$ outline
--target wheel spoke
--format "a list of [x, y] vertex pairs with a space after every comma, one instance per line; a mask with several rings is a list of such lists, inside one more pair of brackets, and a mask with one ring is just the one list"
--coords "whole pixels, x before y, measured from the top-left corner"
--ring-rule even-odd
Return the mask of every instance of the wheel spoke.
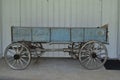
[[86, 55], [81, 55], [82, 58], [91, 56], [87, 54], [88, 55], [84, 54]]
[[84, 63], [88, 60], [89, 60], [90, 57], [85, 58], [87, 59], [82, 59], [84, 60], [80, 62]]
[[15, 59], [11, 58], [7, 60], [10, 62], [10, 63], [14, 61], [14, 60]]
[[25, 51], [21, 53], [21, 56], [25, 56], [24, 55], [26, 56], [26, 54], [29, 54], [27, 53], [29, 52]]
[[89, 59], [85, 65], [87, 66], [90, 62], [91, 60], [91, 58], [89, 58]]
[[101, 60], [100, 60], [97, 58], [95, 58], [96, 62], [98, 62], [100, 65], [102, 63]]
[[81, 57], [89, 57], [90, 55], [90, 53], [88, 53], [84, 52], [86, 53], [81, 53]]
[[21, 49], [19, 51], [19, 55], [24, 49], [22, 45], [21, 44]]
[[13, 45], [12, 47], [13, 51], [14, 49], [16, 54], [17, 53], [16, 49]]
[[97, 67], [98, 65], [97, 61], [95, 59], [93, 60], [94, 62], [94, 66]]
[[90, 66], [90, 69], [92, 65], [93, 67], [93, 58], [91, 58], [90, 63], [90, 65], [88, 67]]
[[105, 55], [107, 54], [105, 53], [102, 53], [98, 54], [98, 56]]
[[95, 50], [96, 53], [100, 53], [104, 51], [104, 49], [103, 48], [99, 48]]
[[23, 67], [24, 66], [23, 62], [19, 59], [18, 61], [17, 59], [18, 67]]
[[90, 46], [85, 49], [90, 52], [92, 51], [92, 50], [91, 46]]
[[15, 66], [16, 62], [16, 61], [15, 59], [11, 65], [14, 66]]
[[23, 59], [27, 61], [29, 60], [29, 57], [27, 56], [23, 57], [25, 56], [21, 57]]
[[17, 44], [16, 51], [18, 55], [19, 52], [19, 46]]
[[98, 50], [99, 52], [100, 47], [101, 47], [99, 43], [94, 43], [94, 48], [92, 49], [97, 51]]
[[23, 58], [28, 59], [29, 59], [29, 56], [27, 52], [25, 52], [21, 54], [21, 58], [25, 59]]
[[27, 61], [23, 58], [21, 58], [22, 61], [26, 64], [27, 64]]
[[19, 67], [19, 62], [20, 61], [16, 60], [16, 66]]
[[92, 50], [96, 49], [95, 48], [95, 43], [92, 43], [91, 46]]
[[27, 57], [28, 57], [28, 54], [24, 53], [26, 54], [22, 54], [21, 56], [22, 58]]
[[23, 65], [24, 67], [24, 64], [22, 60], [20, 59], [19, 61], [22, 67]]

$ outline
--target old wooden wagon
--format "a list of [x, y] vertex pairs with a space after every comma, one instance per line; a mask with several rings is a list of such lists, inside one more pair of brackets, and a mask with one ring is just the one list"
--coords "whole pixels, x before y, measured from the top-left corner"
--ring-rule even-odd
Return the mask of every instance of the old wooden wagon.
[[[15, 26], [11, 27], [12, 43], [8, 45], [6, 49], [5, 50], [5, 55], [4, 53], [5, 60], [9, 66], [13, 69], [19, 69], [17, 70], [24, 69], [30, 64], [30, 63], [32, 55], [35, 55], [40, 56], [40, 54], [49, 51], [60, 51], [69, 52], [70, 55], [75, 58], [79, 60], [82, 66], [88, 69], [97, 69], [103, 66], [107, 59], [108, 55], [107, 50], [104, 44], [107, 44], [108, 42], [108, 27], [106, 24], [105, 26], [99, 27], [95, 27], [85, 28], [87, 27], [80, 28], [76, 27], [72, 28], [64, 27], [21, 27]], [[67, 48], [57, 49], [47, 49], [42, 45], [47, 43], [54, 44], [61, 43], [68, 44], [68, 46]]]

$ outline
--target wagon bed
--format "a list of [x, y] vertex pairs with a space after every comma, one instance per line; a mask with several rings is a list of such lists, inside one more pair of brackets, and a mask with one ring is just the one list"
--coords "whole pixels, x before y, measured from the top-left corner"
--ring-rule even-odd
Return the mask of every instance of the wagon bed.
[[12, 42], [24, 41], [39, 42], [45, 42], [49, 43], [51, 42], [55, 43], [53, 42], [60, 43], [64, 43], [79, 42], [86, 42], [90, 40], [95, 40], [105, 43], [107, 43], [107, 28], [101, 27], [95, 27], [85, 28], [87, 27], [83, 28], [80, 28], [76, 27], [72, 28], [60, 27], [13, 27], [11, 28], [12, 32]]

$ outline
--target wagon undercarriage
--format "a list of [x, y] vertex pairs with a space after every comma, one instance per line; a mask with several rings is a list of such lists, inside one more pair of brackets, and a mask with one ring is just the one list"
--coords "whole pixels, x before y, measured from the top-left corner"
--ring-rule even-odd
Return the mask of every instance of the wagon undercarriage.
[[103, 65], [106, 61], [108, 56], [107, 54], [107, 50], [105, 46], [101, 42], [95, 41], [90, 41], [86, 43], [77, 43], [69, 44], [68, 48], [54, 49], [47, 49], [43, 48], [42, 44], [40, 43], [24, 42], [13, 43], [9, 45], [6, 49], [5, 59], [9, 66], [13, 69], [24, 69], [30, 64], [31, 58], [35, 56], [40, 57], [41, 55], [42, 54], [46, 52], [50, 52], [59, 51], [69, 52], [69, 55], [74, 58], [79, 59], [80, 62], [82, 66], [83, 66], [88, 69], [97, 69], [103, 66]]

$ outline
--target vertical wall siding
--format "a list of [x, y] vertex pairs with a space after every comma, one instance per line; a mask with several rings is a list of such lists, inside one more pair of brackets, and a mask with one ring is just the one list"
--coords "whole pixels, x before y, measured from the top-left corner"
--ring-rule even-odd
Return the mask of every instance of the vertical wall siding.
[[21, 26], [31, 26], [36, 27], [34, 26], [47, 27], [65, 27], [93, 27], [100, 26], [101, 10], [101, 5], [100, 7], [101, 1], [102, 0], [20, 0], [21, 6]]
[[20, 19], [19, 15], [20, 17], [19, 6], [19, 0], [2, 0], [2, 30], [3, 32], [2, 37], [3, 41], [2, 39], [3, 43], [2, 41], [3, 45], [2, 44], [3, 48], [3, 54], [4, 52], [4, 51], [7, 45], [11, 43], [11, 26], [17, 26], [15, 25], [19, 26], [20, 24]]
[[117, 43], [118, 45], [117, 38], [117, 34], [118, 20], [118, 7], [117, 3], [118, 5], [118, 0], [103, 0], [102, 4], [103, 2], [102, 6], [103, 4], [102, 9], [102, 23], [103, 25], [107, 23], [109, 24], [109, 45], [107, 45], [108, 49], [109, 57], [112, 58], [117, 58]]
[[[17, 26], [36, 27], [92, 27], [101, 26], [102, 23], [106, 23], [110, 24], [110, 29], [112, 32], [110, 32], [110, 38], [113, 37], [110, 41], [112, 44], [110, 42], [110, 50], [111, 52], [109, 53], [110, 55], [115, 57], [115, 54], [112, 53], [116, 51], [115, 49], [111, 49], [113, 48], [117, 45], [115, 43], [113, 47], [112, 45], [116, 40], [115, 34], [116, 35], [115, 29], [116, 29], [115, 25], [116, 18], [113, 18], [117, 16], [112, 14], [116, 13], [116, 3], [117, 0], [78, 0], [2, 0], [3, 7], [2, 10], [2, 15], [3, 33], [3, 51], [7, 45], [11, 43], [11, 34], [10, 27], [13, 26]], [[64, 54], [63, 52], [51, 52], [51, 54], [47, 54], [47, 53], [43, 56], [62, 57], [68, 57], [68, 54]], [[45, 47], [50, 48], [56, 48], [67, 47], [67, 45], [49, 45], [49, 47], [45, 45]], [[113, 30], [114, 30], [113, 32], [112, 30], [113, 27], [115, 27]], [[108, 8], [110, 9], [106, 8], [106, 3]], [[101, 15], [102, 13], [103, 15], [103, 16]], [[110, 19], [112, 20], [107, 20]], [[101, 2], [103, 1], [103, 3]], [[111, 5], [112, 3], [112, 7]], [[103, 8], [102, 7], [103, 4]], [[114, 8], [115, 10], [113, 10]], [[103, 14], [102, 12], [103, 10]], [[108, 10], [110, 11], [107, 11]], [[111, 51], [112, 50], [114, 51]]]
[[118, 0], [118, 18], [119, 16], [118, 20], [118, 24], [119, 22], [118, 27], [118, 39], [117, 50], [117, 54], [119, 55], [117, 55], [120, 61], [120, 0]]
[[0, 58], [2, 55], [2, 12], [1, 14], [2, 9], [1, 11], [2, 7], [1, 0], [0, 1]]

